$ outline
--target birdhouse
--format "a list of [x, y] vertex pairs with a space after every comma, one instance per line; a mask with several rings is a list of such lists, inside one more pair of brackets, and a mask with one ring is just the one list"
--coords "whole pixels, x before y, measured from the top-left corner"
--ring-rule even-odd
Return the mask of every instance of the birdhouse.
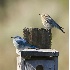
[[51, 49], [51, 44], [52, 36], [51, 29], [49, 30], [47, 30], [43, 28], [39, 29], [40, 28], [24, 28], [23, 31], [24, 38], [26, 39], [28, 43], [37, 47], [38, 48], [40, 49], [26, 49], [19, 51], [21, 50], [16, 50], [16, 52], [19, 56], [17, 58], [17, 70], [58, 70], [58, 60], [59, 52], [57, 50], [53, 49]]
[[17, 58], [17, 62], [18, 60], [17, 65], [17, 70], [58, 70], [58, 60], [59, 52], [57, 50], [53, 49], [36, 49], [38, 50], [34, 49], [26, 49], [22, 50], [21, 52], [19, 51], [17, 51], [17, 53], [19, 56]]

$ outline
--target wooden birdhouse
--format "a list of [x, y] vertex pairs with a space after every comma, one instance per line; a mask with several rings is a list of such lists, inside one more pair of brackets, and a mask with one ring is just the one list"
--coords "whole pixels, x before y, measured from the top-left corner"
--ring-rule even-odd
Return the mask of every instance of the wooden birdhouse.
[[43, 28], [40, 29], [36, 28], [24, 28], [23, 31], [24, 38], [28, 41], [27, 42], [31, 44], [32, 45], [36, 46], [36, 47], [40, 49], [25, 49], [21, 51], [17, 50], [16, 49], [16, 53], [20, 56], [17, 57], [17, 70], [58, 70], [58, 60], [59, 52], [57, 50], [53, 49], [51, 49], [51, 45], [52, 35], [51, 30], [47, 30]]
[[17, 62], [18, 60], [17, 65], [17, 70], [58, 70], [58, 60], [59, 52], [54, 49], [37, 49], [39, 50], [33, 49], [24, 49], [26, 50], [21, 50], [23, 51], [16, 53], [20, 56], [17, 57]]

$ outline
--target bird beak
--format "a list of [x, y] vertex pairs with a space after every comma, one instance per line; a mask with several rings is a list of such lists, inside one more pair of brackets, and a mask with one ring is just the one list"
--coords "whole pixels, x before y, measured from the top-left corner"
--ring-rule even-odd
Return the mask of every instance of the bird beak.
[[15, 38], [13, 37], [12, 37], [10, 38]]
[[39, 15], [41, 15], [40, 13]]

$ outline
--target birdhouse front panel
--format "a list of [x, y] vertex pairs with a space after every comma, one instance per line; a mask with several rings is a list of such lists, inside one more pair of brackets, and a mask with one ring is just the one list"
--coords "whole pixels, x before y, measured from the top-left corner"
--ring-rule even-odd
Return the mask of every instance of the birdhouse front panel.
[[55, 63], [54, 65], [54, 60], [26, 60], [26, 63], [30, 64], [32, 66], [37, 70], [40, 70], [42, 67], [42, 70], [54, 70], [55, 68], [54, 69]]
[[17, 64], [19, 64], [17, 68], [17, 70], [58, 70], [58, 60], [59, 52], [54, 49], [37, 49], [39, 50], [33, 49], [26, 49], [20, 52], [18, 52], [16, 53], [21, 56], [18, 57], [19, 62], [18, 60]]

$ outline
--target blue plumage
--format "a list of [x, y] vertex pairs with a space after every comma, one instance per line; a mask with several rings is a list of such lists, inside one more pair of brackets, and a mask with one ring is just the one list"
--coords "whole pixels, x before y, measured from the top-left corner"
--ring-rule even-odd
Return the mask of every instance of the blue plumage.
[[20, 50], [21, 48], [21, 50], [27, 48], [36, 49], [36, 46], [34, 46], [30, 44], [23, 38], [23, 40], [20, 36], [16, 36], [14, 37], [10, 37], [13, 38], [13, 43], [16, 48]]

